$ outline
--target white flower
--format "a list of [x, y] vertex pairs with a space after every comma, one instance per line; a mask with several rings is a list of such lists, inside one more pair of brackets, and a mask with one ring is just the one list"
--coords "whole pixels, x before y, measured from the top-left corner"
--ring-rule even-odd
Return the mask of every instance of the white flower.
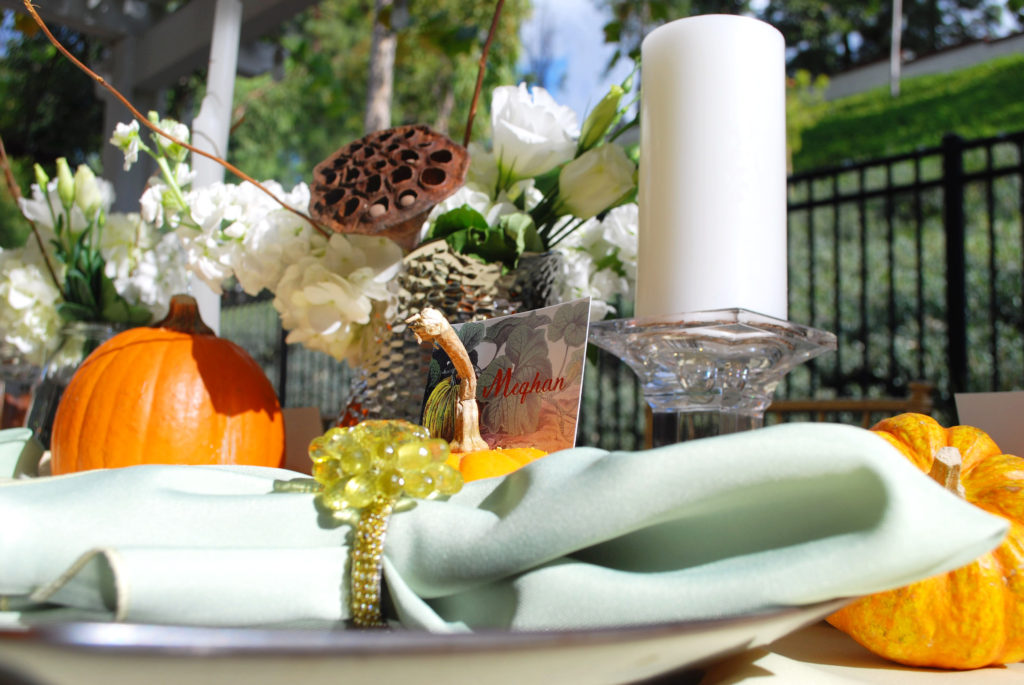
[[188, 279], [184, 250], [175, 234], [162, 234], [137, 213], [114, 213], [108, 217], [101, 246], [101, 252], [106, 262], [105, 273], [112, 281], [117, 292], [128, 301], [146, 306], [152, 313], [154, 319], [161, 318], [165, 314], [170, 297], [187, 289]]
[[[38, 229], [44, 229], [47, 234], [43, 240], [53, 237], [55, 226], [55, 218], [65, 214], [57, 189], [59, 179], [51, 179], [47, 186], [46, 192], [34, 183], [31, 187], [31, 196], [19, 198], [19, 208], [24, 216], [35, 224]], [[94, 190], [99, 194], [99, 209], [107, 213], [114, 197], [113, 186], [106, 180], [93, 178]], [[70, 206], [70, 227], [72, 235], [78, 235], [89, 225], [85, 214], [77, 202]], [[74, 197], [74, 182], [72, 188], [72, 197]]]
[[336, 234], [330, 238], [322, 256], [307, 256], [288, 266], [275, 290], [274, 306], [280, 314], [283, 327], [289, 331], [286, 342], [301, 343], [308, 348], [325, 352], [336, 358], [358, 363], [360, 351], [360, 336], [374, 309], [375, 302], [387, 308], [391, 296], [386, 284], [401, 262], [401, 249], [388, 239]]
[[[246, 183], [238, 187], [238, 200], [244, 203], [245, 212], [231, 227], [230, 234], [241, 241], [240, 249], [233, 253], [234, 260], [232, 267], [239, 283], [246, 292], [254, 295], [265, 289], [274, 290], [286, 267], [317, 249], [323, 250], [326, 239], [317, 232], [310, 223], [300, 216], [283, 208], [252, 184]], [[272, 181], [263, 184], [292, 208], [303, 210], [309, 205], [309, 188], [300, 182], [287, 196], [279, 185]]]
[[598, 321], [616, 310], [607, 302], [618, 296], [628, 300], [632, 299], [635, 286], [637, 242], [638, 206], [631, 203], [611, 209], [601, 222], [591, 219], [585, 222], [555, 248], [561, 255], [560, 271], [555, 280], [555, 291], [560, 302], [591, 296], [591, 318]]
[[164, 226], [165, 220], [163, 209], [163, 195], [166, 190], [166, 186], [156, 183], [151, 183], [144, 191], [140, 199], [140, 210], [142, 218], [149, 223], [158, 226]]
[[[244, 225], [235, 225], [245, 210], [237, 201], [237, 186], [220, 183], [216, 183], [185, 194], [191, 216], [198, 227], [181, 224], [176, 230], [185, 249], [190, 270], [202, 280], [216, 293], [221, 293], [223, 282], [234, 274], [234, 265], [238, 260], [237, 252], [241, 249], [241, 237], [245, 234]], [[166, 202], [163, 210], [167, 211]]]
[[[56, 192], [57, 180], [52, 178], [47, 185], [48, 194], [41, 189], [38, 184], [32, 184], [30, 197], [21, 197], [18, 202], [20, 210], [25, 217], [36, 225], [37, 229], [48, 229], [48, 238], [53, 236], [55, 217], [64, 212]], [[84, 229], [84, 215], [80, 215], [82, 223], [78, 230]]]
[[631, 283], [635, 284], [638, 246], [638, 205], [634, 202], [611, 209], [601, 223], [602, 230], [601, 237], [605, 243], [614, 248], [620, 266], [626, 277]]
[[607, 144], [588, 151], [565, 165], [559, 173], [559, 191], [562, 208], [578, 218], [586, 219], [596, 215], [619, 200], [634, 187], [635, 165], [619, 145]]
[[[184, 143], [189, 143], [190, 133], [188, 126], [170, 118], [160, 119], [158, 113], [150, 111], [147, 117], [156, 128], [170, 136]], [[154, 133], [153, 138], [162, 154], [173, 162], [181, 162], [187, 154], [188, 150], [164, 135]]]
[[489, 225], [495, 225], [501, 216], [519, 211], [511, 202], [503, 200], [494, 201], [488, 193], [474, 188], [469, 185], [465, 185], [433, 208], [428, 217], [428, 223], [433, 223], [440, 215], [463, 206], [468, 206], [485, 217]]
[[535, 86], [530, 92], [524, 82], [517, 86], [504, 86], [495, 88], [492, 99], [492, 147], [504, 181], [538, 176], [571, 159], [574, 155], [580, 131], [575, 112], [571, 108], [557, 104], [547, 91]]
[[139, 122], [134, 119], [129, 124], [119, 123], [115, 126], [114, 132], [109, 142], [121, 150], [125, 154], [124, 171], [129, 171], [132, 165], [137, 162], [140, 149]]
[[55, 307], [61, 295], [40, 259], [27, 250], [19, 249], [0, 250], [0, 271], [4, 276], [0, 281], [0, 331], [4, 341], [14, 346], [30, 363], [41, 366], [55, 345], [62, 322]]

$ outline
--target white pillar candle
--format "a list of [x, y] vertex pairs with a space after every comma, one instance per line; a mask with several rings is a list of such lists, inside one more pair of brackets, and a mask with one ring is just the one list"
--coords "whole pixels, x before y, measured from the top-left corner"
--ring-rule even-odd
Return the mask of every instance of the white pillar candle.
[[674, 21], [652, 31], [642, 42], [641, 150], [639, 172], [639, 218], [636, 317], [655, 316], [716, 309], [741, 308], [782, 319], [787, 319], [785, 80], [784, 39], [777, 29], [759, 20], [731, 15], [702, 15]]

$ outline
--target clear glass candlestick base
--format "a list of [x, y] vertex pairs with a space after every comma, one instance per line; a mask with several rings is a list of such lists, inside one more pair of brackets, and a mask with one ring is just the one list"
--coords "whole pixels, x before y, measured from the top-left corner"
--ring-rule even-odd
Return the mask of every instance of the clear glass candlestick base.
[[648, 441], [652, 447], [762, 427], [765, 413], [778, 384], [792, 369], [812, 358], [837, 348], [834, 334], [738, 308], [653, 317], [611, 320], [591, 323], [590, 342], [616, 355], [631, 367], [641, 381], [644, 397], [651, 410]]

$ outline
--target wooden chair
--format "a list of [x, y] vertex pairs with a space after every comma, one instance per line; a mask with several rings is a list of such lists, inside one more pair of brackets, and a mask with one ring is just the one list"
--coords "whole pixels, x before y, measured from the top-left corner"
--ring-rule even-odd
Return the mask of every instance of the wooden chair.
[[[885, 397], [856, 399], [848, 398], [775, 400], [765, 411], [766, 423], [776, 423], [791, 419], [816, 421], [837, 420], [837, 417], [859, 417], [860, 425], [866, 429], [883, 417], [908, 412], [930, 414], [933, 407], [932, 393], [934, 388], [932, 384], [921, 381], [911, 381], [909, 385], [909, 394], [904, 398]], [[769, 416], [775, 420], [768, 422]], [[809, 418], [802, 419], [802, 415]]]

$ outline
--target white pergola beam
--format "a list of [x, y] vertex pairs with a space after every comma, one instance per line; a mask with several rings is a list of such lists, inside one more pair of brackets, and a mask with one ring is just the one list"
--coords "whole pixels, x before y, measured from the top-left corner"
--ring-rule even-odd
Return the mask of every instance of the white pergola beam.
[[[47, 24], [64, 26], [80, 32], [113, 41], [129, 36], [135, 39], [135, 50], [132, 58], [135, 81], [131, 86], [143, 90], [157, 91], [171, 85], [178, 78], [206, 65], [209, 58], [216, 2], [209, 0], [192, 0], [183, 7], [155, 22], [148, 3], [142, 0], [44, 0], [36, 4], [37, 12]], [[242, 0], [243, 16], [240, 41], [244, 44], [257, 39], [318, 0]], [[24, 12], [22, 0], [0, 0], [0, 8]]]
[[[108, 39], [116, 39], [143, 30], [152, 23], [149, 3], [139, 0], [42, 0], [34, 4], [36, 11], [47, 24], [60, 25], [82, 33]], [[27, 13], [22, 0], [0, 0], [0, 9], [10, 9], [23, 13]]]
[[[136, 48], [136, 87], [147, 89], [158, 89], [166, 86], [178, 77], [204, 65], [209, 58], [216, 3], [206, 0], [194, 1], [168, 16], [138, 36]], [[243, 20], [240, 39], [243, 44], [258, 38], [317, 1], [315, 0], [244, 0], [243, 5]]]

